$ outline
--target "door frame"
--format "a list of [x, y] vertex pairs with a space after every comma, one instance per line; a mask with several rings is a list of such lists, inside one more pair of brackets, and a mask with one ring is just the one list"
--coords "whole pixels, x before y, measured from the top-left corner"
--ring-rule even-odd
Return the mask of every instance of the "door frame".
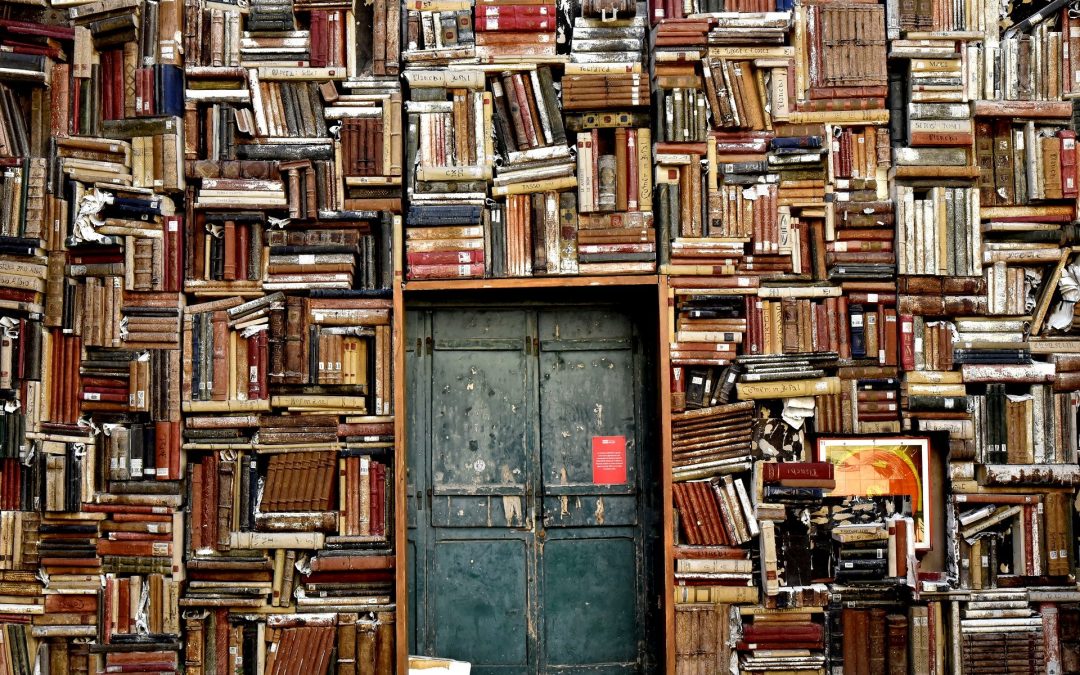
[[[405, 361], [416, 358], [417, 353], [430, 353], [431, 346], [415, 335], [416, 311], [496, 309], [523, 309], [535, 312], [547, 309], [614, 309], [625, 312], [632, 322], [640, 362], [633, 375], [643, 389], [638, 405], [638, 463], [639, 477], [638, 514], [641, 533], [644, 577], [639, 591], [645, 622], [643, 629], [642, 673], [663, 672], [669, 646], [665, 644], [665, 608], [668, 603], [664, 597], [663, 510], [661, 431], [659, 387], [663, 379], [660, 370], [660, 329], [657, 313], [658, 289], [655, 285], [638, 283], [621, 286], [430, 290], [406, 292], [403, 307], [401, 402], [407, 404], [398, 413], [408, 425], [417, 423], [416, 412], [407, 403], [418, 383], [414, 378], [427, 370], [416, 371]], [[424, 559], [416, 539], [418, 514], [427, 518], [427, 495], [421, 492], [411, 474], [404, 476], [407, 526], [404, 540], [399, 542], [406, 567], [400, 577], [408, 587], [398, 592], [405, 605], [399, 608], [400, 631], [406, 635], [409, 653], [417, 653], [418, 622], [416, 602], [426, 580], [416, 567], [417, 558]], [[411, 473], [415, 451], [426, 457], [430, 451], [425, 440], [419, 448], [408, 449], [408, 427], [404, 427], [398, 451], [406, 453], [399, 464]], [[537, 575], [536, 560], [531, 560], [529, 573]], [[539, 442], [533, 445], [531, 454], [540, 455]], [[539, 461], [539, 457], [529, 456], [529, 462]], [[420, 588], [411, 587], [414, 579]]]

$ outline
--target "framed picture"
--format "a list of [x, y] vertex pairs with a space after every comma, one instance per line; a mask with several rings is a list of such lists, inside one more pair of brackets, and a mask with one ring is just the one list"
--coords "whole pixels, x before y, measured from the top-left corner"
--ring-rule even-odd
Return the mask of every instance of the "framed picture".
[[834, 464], [836, 487], [829, 492], [830, 496], [855, 497], [868, 497], [885, 496], [904, 497], [914, 521], [917, 550], [927, 550], [931, 547], [930, 524], [930, 497], [928, 475], [929, 438], [923, 437], [875, 437], [849, 438], [818, 438], [817, 443], [817, 460]]

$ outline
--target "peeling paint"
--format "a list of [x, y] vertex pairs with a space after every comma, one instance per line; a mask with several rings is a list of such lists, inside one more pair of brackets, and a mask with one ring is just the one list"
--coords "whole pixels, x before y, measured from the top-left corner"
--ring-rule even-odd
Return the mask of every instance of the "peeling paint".
[[596, 422], [599, 429], [603, 427], [603, 404], [597, 403], [594, 407], [593, 411], [596, 418]]
[[603, 525], [605, 518], [605, 510], [604, 501], [603, 497], [597, 497], [595, 514], [596, 524], [599, 525]]
[[522, 501], [521, 497], [515, 496], [503, 496], [502, 500], [506, 526], [512, 526], [523, 521], [522, 505]]
[[569, 507], [569, 498], [566, 494], [559, 497], [560, 501], [560, 518], [566, 518], [570, 516]]

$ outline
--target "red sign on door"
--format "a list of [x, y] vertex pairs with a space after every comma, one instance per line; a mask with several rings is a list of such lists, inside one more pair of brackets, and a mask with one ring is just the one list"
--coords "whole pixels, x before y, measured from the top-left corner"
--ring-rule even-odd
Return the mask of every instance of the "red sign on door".
[[622, 436], [594, 436], [592, 440], [592, 452], [593, 484], [623, 484], [627, 482], [626, 437]]

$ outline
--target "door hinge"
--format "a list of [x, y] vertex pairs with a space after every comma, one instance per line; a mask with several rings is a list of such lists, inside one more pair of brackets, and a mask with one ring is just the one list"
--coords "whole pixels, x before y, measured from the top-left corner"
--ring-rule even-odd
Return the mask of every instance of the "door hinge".
[[416, 340], [416, 344], [414, 354], [418, 356], [422, 356], [423, 352], [423, 339], [419, 337]]
[[427, 355], [431, 355], [433, 352], [433, 337], [429, 336], [425, 338], [426, 350]]
[[418, 489], [415, 496], [417, 501], [417, 510], [421, 511], [424, 510], [424, 492]]
[[532, 355], [532, 344], [533, 344], [531, 336], [525, 336], [524, 341], [524, 348], [526, 356]]
[[428, 486], [427, 491], [427, 505], [429, 512], [432, 508], [433, 492], [433, 488]]

